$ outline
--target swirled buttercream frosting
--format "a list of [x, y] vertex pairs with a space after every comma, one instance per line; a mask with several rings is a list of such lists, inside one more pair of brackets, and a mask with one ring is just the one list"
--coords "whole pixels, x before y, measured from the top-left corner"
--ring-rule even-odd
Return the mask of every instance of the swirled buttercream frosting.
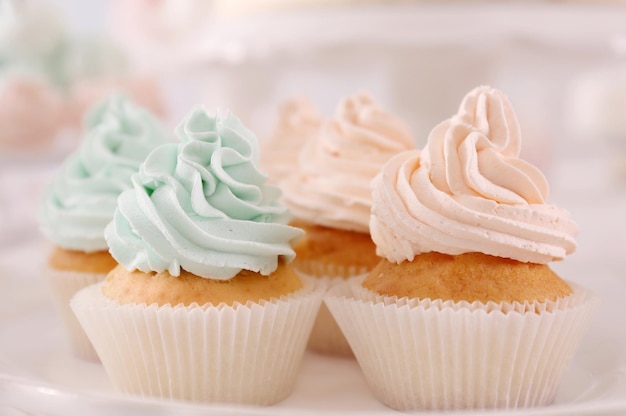
[[94, 107], [85, 125], [84, 138], [79, 148], [64, 161], [59, 173], [44, 192], [39, 211], [40, 228], [43, 234], [57, 245], [64, 248], [89, 252], [107, 249], [104, 233], [106, 225], [112, 220], [118, 196], [126, 189], [132, 188], [131, 176], [139, 170], [139, 166], [150, 152], [159, 145], [168, 141], [165, 129], [150, 113], [134, 104], [122, 95], [114, 95]]
[[369, 186], [371, 181], [388, 159], [398, 152], [409, 149], [415, 146], [408, 127], [403, 121], [380, 108], [368, 94], [360, 93], [345, 99], [339, 104], [334, 117], [323, 122], [317, 135], [305, 145], [300, 154], [298, 171], [281, 183], [284, 193], [284, 202], [292, 211], [296, 217], [312, 223], [329, 227], [367, 233], [372, 200]]
[[436, 126], [430, 134], [425, 149], [400, 153], [390, 160], [372, 182], [373, 207], [370, 223], [372, 237], [377, 246], [377, 253], [392, 262], [410, 261], [418, 254], [432, 251], [454, 255], [470, 252], [477, 252], [524, 262], [543, 263], [561, 259], [576, 249], [575, 236], [579, 230], [566, 211], [545, 202], [548, 194], [548, 184], [542, 173], [535, 167], [519, 158], [521, 143], [520, 128], [511, 104], [501, 91], [483, 86], [473, 90], [464, 99], [457, 114]]
[[149, 155], [137, 174], [133, 176], [133, 188], [121, 193], [113, 222], [107, 227], [105, 235], [113, 257], [128, 270], [161, 272], [167, 270], [172, 276], [179, 276], [181, 268], [198, 276], [219, 280], [232, 278], [244, 269], [268, 275], [277, 268], [279, 257], [289, 261], [295, 256], [289, 242], [303, 234], [300, 229], [286, 225], [291, 217], [287, 209], [279, 205], [280, 189], [266, 183], [267, 177], [258, 170], [259, 151], [256, 137], [232, 113], [209, 115], [203, 108], [197, 108], [177, 127], [176, 134], [180, 142], [160, 146]]
[[311, 102], [303, 98], [294, 98], [284, 103], [280, 108], [278, 121], [272, 135], [262, 142], [261, 161], [261, 169], [268, 174], [271, 181], [277, 183], [286, 178], [297, 170], [299, 152], [308, 140], [315, 136], [319, 128], [322, 119], [320, 114]]

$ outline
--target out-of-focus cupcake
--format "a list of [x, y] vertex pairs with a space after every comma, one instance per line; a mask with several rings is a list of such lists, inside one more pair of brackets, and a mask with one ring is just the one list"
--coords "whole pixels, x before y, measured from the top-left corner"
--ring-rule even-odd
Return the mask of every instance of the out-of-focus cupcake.
[[288, 211], [276, 203], [281, 193], [276, 187], [265, 183], [267, 178], [258, 170], [258, 143], [255, 136], [231, 114], [211, 116], [202, 108], [193, 111], [176, 130], [180, 143], [163, 145], [152, 152], [133, 179], [133, 188], [120, 195], [114, 221], [106, 228], [106, 238], [113, 256], [120, 264], [107, 277], [104, 283], [84, 289], [72, 299], [71, 306], [94, 346], [115, 387], [130, 394], [183, 400], [268, 405], [284, 399], [292, 391], [309, 334], [323, 294], [315, 285], [302, 281], [287, 263], [295, 256], [290, 242], [303, 232], [287, 224], [290, 218]]
[[62, 99], [59, 94], [50, 87], [41, 77], [27, 74], [15, 74], [3, 77], [0, 83], [0, 122], [2, 126], [0, 133], [0, 147], [13, 152], [22, 152], [27, 151], [40, 152], [50, 148], [63, 127], [61, 120], [62, 110]]
[[261, 153], [260, 166], [263, 172], [269, 175], [269, 180], [273, 183], [278, 183], [297, 171], [299, 153], [305, 143], [317, 134], [322, 120], [321, 115], [310, 101], [304, 98], [294, 98], [282, 104], [279, 110], [279, 117], [272, 135], [265, 140], [261, 142]]
[[391, 159], [372, 183], [373, 205], [370, 226], [382, 262], [361, 281], [338, 288], [325, 301], [350, 343], [374, 395], [386, 405], [401, 410], [489, 408], [513, 408], [551, 404], [562, 376], [589, 322], [598, 300], [582, 287], [562, 280], [546, 264], [574, 251], [578, 229], [566, 211], [546, 203], [548, 185], [540, 170], [518, 158], [521, 145], [520, 128], [510, 103], [500, 91], [481, 86], [467, 94], [456, 115], [433, 128], [425, 149], [404, 152]]
[[[334, 117], [323, 122], [316, 136], [309, 140], [301, 151], [297, 171], [280, 183], [284, 192], [283, 202], [292, 209], [295, 217], [294, 224], [304, 229], [307, 234], [294, 245], [297, 256], [293, 266], [300, 272], [313, 277], [325, 285], [371, 270], [379, 261], [369, 233], [369, 221], [371, 202], [370, 182], [388, 159], [397, 153], [415, 147], [409, 129], [403, 121], [380, 108], [368, 94], [359, 93], [345, 99], [339, 104]], [[312, 333], [310, 344], [311, 349], [323, 353], [342, 355], [351, 355], [350, 349], [331, 316], [323, 305]]]
[[39, 220], [42, 233], [54, 245], [44, 272], [52, 290], [53, 298], [75, 353], [82, 358], [96, 360], [97, 356], [69, 308], [69, 300], [78, 289], [103, 280], [106, 274], [118, 264], [109, 253], [104, 234], [105, 227], [113, 219], [117, 198], [124, 190], [131, 187], [131, 176], [138, 171], [140, 164], [151, 150], [169, 140], [164, 127], [146, 110], [137, 106], [124, 96], [116, 95], [96, 105], [87, 116], [84, 123], [84, 137], [79, 148], [64, 161], [60, 171], [44, 192], [39, 212]]
[[25, 68], [43, 73], [47, 76], [51, 75], [51, 69], [60, 59], [68, 42], [69, 26], [63, 17], [59, 5], [47, 2], [3, 2], [0, 6], [0, 73], [8, 69]]
[[166, 114], [166, 110], [161, 89], [156, 79], [149, 77], [104, 77], [100, 78], [89, 78], [76, 81], [71, 88], [64, 115], [66, 122], [70, 125], [80, 125], [80, 120], [82, 120], [89, 109], [96, 103], [115, 93], [120, 93], [127, 96], [138, 105], [148, 110], [156, 116], [161, 118]]

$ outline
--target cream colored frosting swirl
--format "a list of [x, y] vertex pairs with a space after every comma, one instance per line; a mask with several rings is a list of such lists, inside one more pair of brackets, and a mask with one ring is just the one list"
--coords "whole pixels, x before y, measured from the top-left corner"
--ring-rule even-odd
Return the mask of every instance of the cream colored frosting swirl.
[[473, 90], [464, 99], [457, 114], [433, 128], [425, 149], [404, 152], [391, 159], [372, 183], [373, 206], [370, 221], [372, 237], [377, 246], [377, 253], [393, 262], [412, 260], [416, 254], [434, 251], [453, 255], [469, 252], [478, 252], [525, 262], [542, 263], [561, 259], [576, 249], [575, 236], [579, 230], [566, 211], [545, 203], [548, 193], [548, 184], [542, 173], [535, 167], [520, 159], [521, 137], [519, 125], [510, 103], [501, 91], [483, 86]]
[[281, 183], [284, 193], [283, 201], [292, 211], [296, 217], [313, 223], [335, 228], [369, 233], [369, 219], [371, 207], [371, 193], [369, 187], [370, 182], [389, 158], [396, 153], [415, 147], [409, 129], [404, 122], [380, 108], [368, 94], [360, 93], [343, 100], [338, 107], [334, 118], [323, 122], [318, 135], [306, 143], [300, 154], [298, 171]]
[[260, 165], [263, 171], [268, 174], [271, 182], [277, 183], [296, 171], [298, 163], [298, 154], [306, 142], [313, 137], [318, 131], [322, 120], [321, 116], [315, 107], [309, 100], [302, 98], [295, 98], [285, 102], [279, 109], [279, 118], [273, 134], [269, 138], [262, 142]]

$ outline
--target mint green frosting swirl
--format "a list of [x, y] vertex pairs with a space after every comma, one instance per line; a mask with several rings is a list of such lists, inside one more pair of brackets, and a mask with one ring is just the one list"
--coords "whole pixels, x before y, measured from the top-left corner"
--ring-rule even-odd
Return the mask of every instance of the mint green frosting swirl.
[[161, 145], [149, 155], [138, 173], [133, 176], [133, 189], [121, 193], [114, 219], [104, 232], [112, 255], [121, 264], [129, 270], [153, 271], [160, 272], [167, 270], [172, 276], [179, 276], [181, 268], [198, 276], [219, 280], [230, 279], [244, 269], [267, 275], [276, 270], [280, 256], [289, 262], [295, 255], [289, 242], [302, 235], [302, 230], [286, 225], [291, 217], [286, 208], [279, 205], [280, 189], [266, 183], [267, 177], [258, 170], [258, 143], [255, 135], [243, 126], [239, 119], [230, 113], [211, 116], [202, 108], [196, 108], [177, 128], [176, 133], [181, 143]]
[[108, 249], [104, 235], [105, 226], [112, 220], [115, 211], [117, 199], [121, 192], [132, 187], [131, 176], [139, 170], [139, 166], [150, 152], [159, 145], [169, 141], [166, 131], [159, 121], [146, 110], [136, 105], [123, 95], [114, 95], [96, 105], [91, 111], [85, 122], [84, 139], [79, 148], [65, 160], [58, 174], [44, 192], [38, 215], [42, 233], [54, 243], [64, 248], [89, 252]]

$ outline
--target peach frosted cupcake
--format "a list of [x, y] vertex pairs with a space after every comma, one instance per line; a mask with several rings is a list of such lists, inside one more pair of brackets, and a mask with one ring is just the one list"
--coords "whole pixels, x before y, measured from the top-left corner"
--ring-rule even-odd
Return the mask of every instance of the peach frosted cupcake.
[[[316, 278], [322, 284], [331, 284], [372, 269], [379, 261], [369, 233], [369, 220], [371, 204], [370, 182], [389, 158], [397, 153], [415, 147], [408, 127], [403, 121], [380, 108], [368, 94], [359, 93], [345, 99], [339, 104], [334, 117], [323, 122], [316, 136], [309, 140], [300, 153], [298, 170], [280, 184], [284, 192], [283, 202], [292, 209], [295, 217], [294, 224], [304, 229], [307, 234], [293, 246], [297, 254], [294, 266], [298, 271]], [[318, 352], [342, 355], [351, 355], [350, 349], [326, 308], [322, 307], [310, 340], [310, 347]]]
[[301, 281], [288, 264], [295, 255], [290, 242], [302, 235], [302, 231], [288, 225], [289, 211], [277, 203], [281, 191], [266, 182], [266, 178], [258, 169], [258, 144], [255, 136], [230, 113], [213, 116], [198, 107], [181, 123], [176, 132], [180, 142], [161, 146], [151, 153], [133, 179], [133, 188], [121, 194], [114, 219], [106, 229], [106, 237], [112, 255], [120, 264], [107, 277], [104, 283], [84, 289], [72, 299], [71, 306], [94, 346], [115, 387], [121, 391], [137, 395], [204, 402], [229, 402], [260, 405], [273, 404], [287, 397], [292, 391], [309, 334], [323, 294], [315, 285]]
[[548, 185], [540, 171], [519, 158], [521, 139], [519, 126], [510, 103], [500, 91], [482, 86], [466, 95], [457, 114], [434, 128], [424, 149], [404, 152], [392, 158], [372, 183], [373, 205], [370, 226], [381, 262], [362, 280], [338, 289], [325, 301], [350, 343], [374, 395], [385, 404], [399, 410], [490, 408], [510, 408], [547, 405], [553, 400], [564, 371], [588, 325], [598, 300], [583, 287], [564, 281], [547, 265], [574, 251], [578, 228], [566, 211], [546, 203]]
[[39, 210], [40, 230], [53, 245], [44, 273], [51, 288], [55, 304], [69, 336], [72, 347], [79, 357], [97, 360], [95, 353], [67, 305], [71, 297], [78, 289], [101, 280], [118, 263], [110, 256], [104, 236], [104, 228], [112, 220], [117, 198], [122, 191], [131, 187], [131, 176], [138, 171], [140, 164], [152, 149], [167, 141], [167, 136], [163, 127], [150, 113], [134, 104], [124, 97], [116, 95], [96, 105], [85, 120], [84, 138], [79, 148], [65, 160], [58, 174], [44, 192]]
[[261, 142], [260, 168], [269, 175], [269, 180], [274, 183], [279, 183], [297, 170], [298, 162], [298, 155], [305, 143], [316, 135], [321, 124], [322, 118], [315, 106], [308, 100], [304, 98], [294, 98], [283, 103], [279, 109], [279, 117], [274, 130], [269, 138]]

